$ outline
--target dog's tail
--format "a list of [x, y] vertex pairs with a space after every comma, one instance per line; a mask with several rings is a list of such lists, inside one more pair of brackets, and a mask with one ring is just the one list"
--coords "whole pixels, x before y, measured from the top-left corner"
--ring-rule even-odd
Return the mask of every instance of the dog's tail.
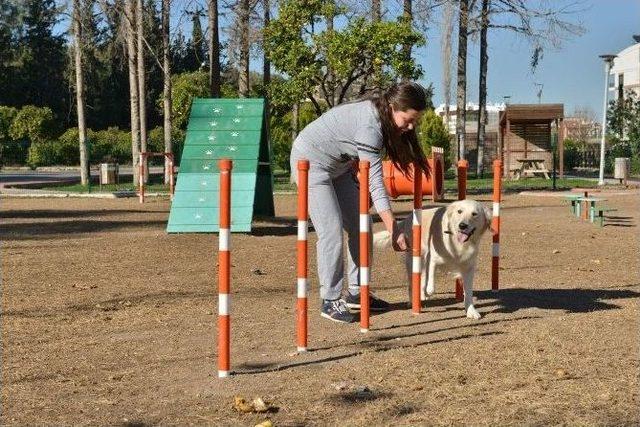
[[381, 231], [374, 234], [373, 237], [373, 243], [374, 247], [381, 249], [391, 246], [391, 235], [389, 232], [385, 230], [386, 231]]

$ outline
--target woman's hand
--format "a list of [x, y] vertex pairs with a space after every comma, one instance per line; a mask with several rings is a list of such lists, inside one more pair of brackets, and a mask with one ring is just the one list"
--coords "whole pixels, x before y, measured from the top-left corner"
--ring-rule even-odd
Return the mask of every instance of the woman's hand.
[[405, 252], [408, 250], [409, 246], [406, 235], [403, 231], [399, 229], [397, 222], [394, 221], [392, 236], [392, 246], [395, 251], [400, 252]]

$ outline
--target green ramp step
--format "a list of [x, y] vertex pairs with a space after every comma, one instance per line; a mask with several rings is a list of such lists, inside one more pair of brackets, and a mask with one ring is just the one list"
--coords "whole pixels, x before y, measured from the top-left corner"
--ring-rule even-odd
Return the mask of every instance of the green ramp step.
[[233, 161], [231, 180], [231, 232], [251, 232], [253, 215], [274, 216], [273, 191], [273, 177], [271, 169], [271, 152], [269, 147], [263, 99], [211, 99], [195, 98], [192, 103], [189, 121], [167, 228], [168, 233], [206, 233], [219, 231], [219, 159], [228, 158]]

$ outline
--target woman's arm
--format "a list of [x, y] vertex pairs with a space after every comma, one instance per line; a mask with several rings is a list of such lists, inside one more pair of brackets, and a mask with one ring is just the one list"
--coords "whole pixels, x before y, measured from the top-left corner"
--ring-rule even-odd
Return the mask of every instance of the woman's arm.
[[399, 229], [397, 222], [394, 219], [393, 212], [390, 210], [385, 210], [378, 213], [382, 220], [385, 225], [385, 227], [392, 237], [392, 245], [395, 251], [407, 251], [408, 249], [407, 239], [403, 231]]

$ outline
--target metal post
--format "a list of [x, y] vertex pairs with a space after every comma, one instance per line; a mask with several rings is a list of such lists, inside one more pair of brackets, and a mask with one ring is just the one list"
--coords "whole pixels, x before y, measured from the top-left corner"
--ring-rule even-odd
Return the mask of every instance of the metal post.
[[605, 62], [605, 79], [603, 103], [603, 109], [602, 130], [600, 152], [600, 159], [599, 178], [598, 185], [601, 186], [605, 184], [604, 179], [605, 155], [605, 141], [607, 122], [606, 123], [608, 102], [608, 83], [611, 66], [616, 55], [606, 54], [608, 55], [599, 55]]

